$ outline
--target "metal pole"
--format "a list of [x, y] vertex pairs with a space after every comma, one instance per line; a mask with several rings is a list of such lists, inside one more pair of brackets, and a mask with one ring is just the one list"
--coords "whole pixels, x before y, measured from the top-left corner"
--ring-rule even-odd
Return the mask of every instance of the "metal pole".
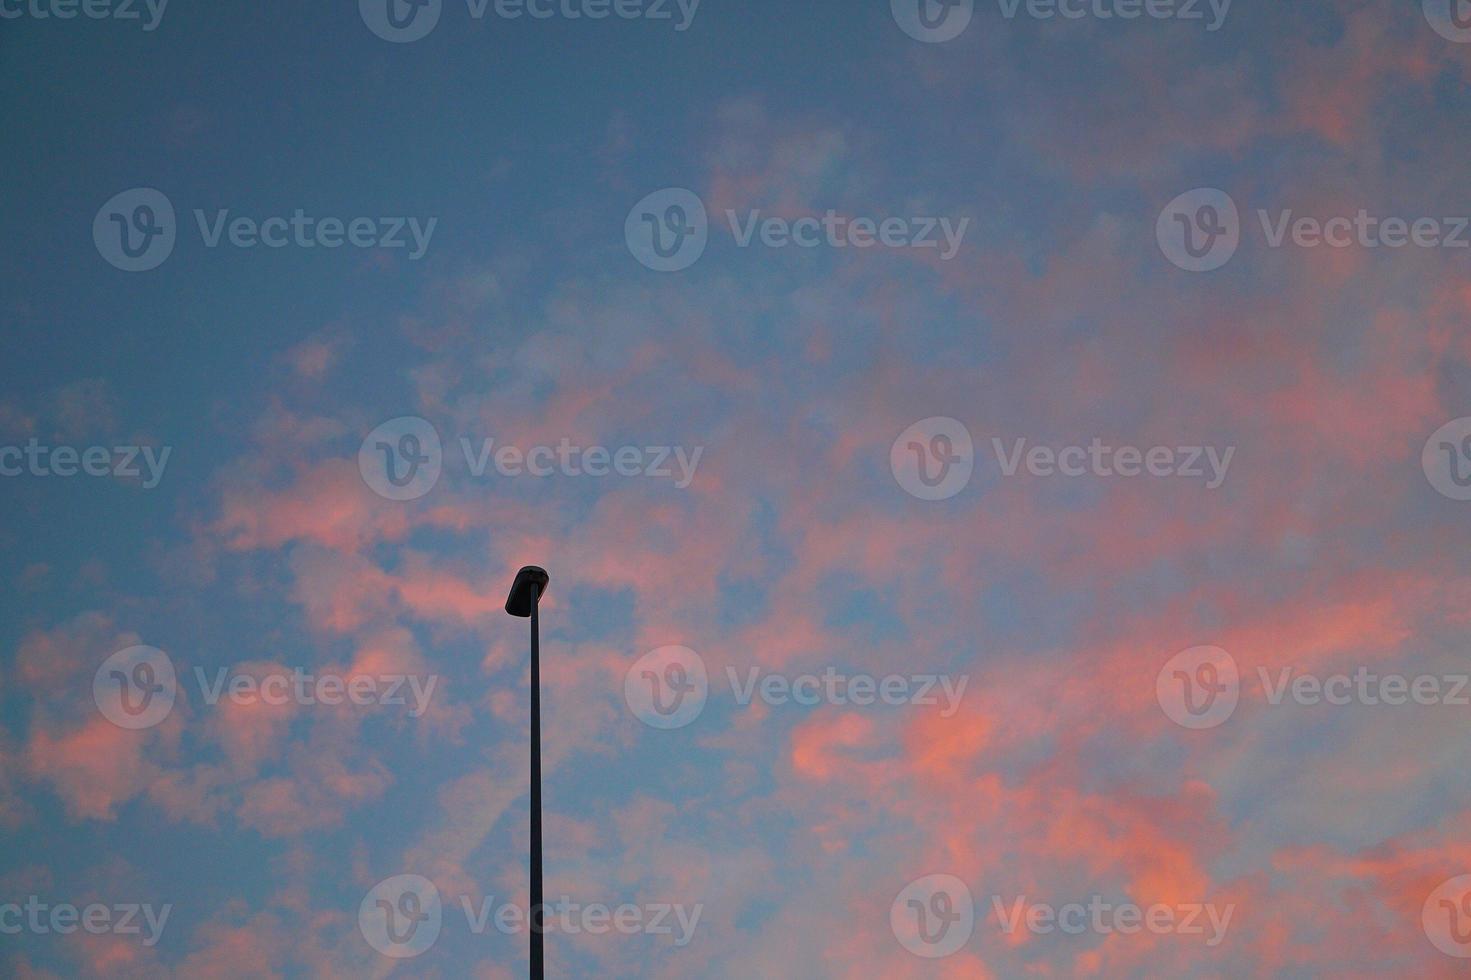
[[525, 566], [516, 574], [504, 608], [512, 616], [530, 619], [530, 874], [530, 980], [544, 980], [544, 933], [545, 917], [542, 864], [541, 766], [540, 738], [541, 732], [539, 650], [539, 601], [549, 582], [547, 571], [537, 566]]
[[530, 607], [531, 653], [530, 790], [530, 918], [531, 925], [530, 970], [531, 980], [544, 980], [544, 930], [542, 844], [541, 791], [539, 664], [539, 594], [533, 598]]

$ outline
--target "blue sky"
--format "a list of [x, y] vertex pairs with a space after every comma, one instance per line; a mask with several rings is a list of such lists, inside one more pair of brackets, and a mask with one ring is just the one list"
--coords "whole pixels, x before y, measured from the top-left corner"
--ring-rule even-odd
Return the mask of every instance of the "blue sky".
[[[984, 3], [952, 40], [918, 41], [901, 27], [905, 3], [699, 3], [691, 21], [477, 18], [453, 0], [423, 39], [397, 44], [375, 35], [353, 4], [217, 9], [171, 0], [154, 31], [135, 21], [18, 17], [0, 20], [0, 216], [13, 244], [0, 275], [0, 501], [0, 960], [14, 976], [521, 976], [527, 936], [473, 927], [461, 902], [526, 904], [526, 625], [500, 611], [514, 570], [535, 562], [552, 575], [543, 622], [548, 896], [640, 909], [633, 934], [548, 936], [557, 976], [1453, 975], [1470, 885], [1462, 722], [1467, 402], [1464, 160], [1470, 48], [1434, 1], [1230, 4], [1222, 20], [1101, 17], [1124, 0], [1049, 19]], [[1010, 930], [997, 910], [1028, 904], [1232, 909], [1225, 933]], [[171, 909], [161, 936], [4, 929], [30, 900]], [[295, 214], [370, 229], [371, 245], [210, 245], [195, 213], [248, 237]], [[250, 687], [302, 673], [377, 685], [365, 704], [205, 695], [218, 670]], [[1430, 701], [1272, 695], [1282, 670], [1322, 687], [1363, 673], [1437, 685]], [[103, 232], [172, 209], [174, 244], [143, 272], [120, 268]], [[372, 910], [409, 893], [441, 903], [428, 947], [396, 944]], [[738, 697], [731, 680], [754, 669], [784, 690], [829, 673], [895, 696]], [[129, 728], [134, 665], [173, 666], [171, 709]], [[33, 444], [107, 459], [108, 476], [3, 468]], [[646, 264], [671, 201], [705, 236], [663, 272]], [[661, 906], [700, 914], [686, 941], [649, 925]], [[927, 932], [940, 895], [973, 911], [955, 931]], [[389, 683], [434, 679], [422, 712], [387, 696]], [[148, 449], [158, 481], [115, 471]], [[838, 236], [788, 243], [828, 218]], [[1392, 244], [1395, 220], [1431, 236]]]

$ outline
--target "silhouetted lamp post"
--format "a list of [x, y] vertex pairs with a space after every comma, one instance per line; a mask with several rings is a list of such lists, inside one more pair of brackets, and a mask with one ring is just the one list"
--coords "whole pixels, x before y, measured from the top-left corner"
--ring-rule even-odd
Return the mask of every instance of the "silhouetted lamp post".
[[537, 566], [524, 566], [516, 575], [505, 605], [506, 612], [513, 616], [530, 619], [530, 677], [531, 699], [530, 737], [530, 980], [544, 980], [544, 924], [542, 855], [539, 670], [539, 632], [538, 605], [549, 581], [548, 572]]

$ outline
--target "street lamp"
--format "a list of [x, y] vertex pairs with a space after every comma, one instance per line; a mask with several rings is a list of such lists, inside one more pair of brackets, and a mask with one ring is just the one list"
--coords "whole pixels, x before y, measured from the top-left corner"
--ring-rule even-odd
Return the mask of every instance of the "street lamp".
[[505, 611], [513, 616], [530, 619], [530, 684], [531, 694], [530, 747], [530, 980], [544, 980], [544, 923], [542, 855], [539, 665], [539, 631], [538, 606], [549, 580], [548, 572], [537, 566], [524, 566], [516, 574], [505, 604]]

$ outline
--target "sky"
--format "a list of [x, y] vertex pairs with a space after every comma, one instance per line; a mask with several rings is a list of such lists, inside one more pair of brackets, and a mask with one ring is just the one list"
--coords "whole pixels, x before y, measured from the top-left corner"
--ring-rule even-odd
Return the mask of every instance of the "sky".
[[188, 0], [0, 0], [0, 222], [9, 243], [0, 289], [0, 972], [15, 977], [522, 977], [528, 962], [528, 623], [502, 608], [517, 568], [538, 564], [551, 578], [540, 607], [548, 973], [555, 976], [871, 978], [1460, 976], [1471, 956], [1471, 695], [1466, 638], [1471, 619], [1471, 193], [1471, 7], [1462, 0], [818, 0], [335, 0], [331, 4], [211, 5]]

